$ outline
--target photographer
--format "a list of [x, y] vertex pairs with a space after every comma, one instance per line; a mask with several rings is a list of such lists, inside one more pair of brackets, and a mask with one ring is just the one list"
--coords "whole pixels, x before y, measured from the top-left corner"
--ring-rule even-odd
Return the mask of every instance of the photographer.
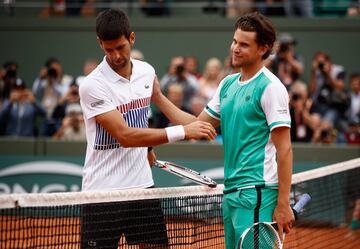
[[44, 67], [41, 69], [38, 77], [35, 81], [33, 85], [33, 92], [37, 100], [41, 102], [47, 113], [46, 118], [42, 124], [41, 131], [41, 135], [48, 136], [52, 136], [56, 130], [56, 122], [52, 119], [53, 112], [58, 103], [60, 99], [64, 94], [67, 90], [70, 84], [65, 79], [62, 75], [62, 71], [59, 62], [55, 59], [51, 58], [46, 62]]
[[309, 113], [312, 105], [312, 101], [307, 98], [307, 86], [303, 83], [299, 82], [295, 82], [289, 91], [290, 101], [291, 130], [291, 141], [296, 142], [311, 142], [313, 138], [314, 131], [319, 123], [319, 119], [318, 115]]
[[10, 92], [9, 100], [5, 101], [0, 111], [0, 122], [4, 128], [4, 136], [12, 136], [16, 137], [21, 136], [33, 136], [37, 135], [37, 131], [35, 123], [37, 116], [45, 116], [46, 112], [44, 108], [38, 103], [36, 101], [32, 93], [29, 89], [26, 89], [25, 83], [19, 79], [15, 81], [15, 85]]
[[302, 60], [301, 56], [296, 53], [295, 52], [296, 41], [290, 34], [284, 33], [279, 36], [279, 44], [276, 55], [272, 59], [268, 60], [267, 65], [266, 65], [283, 83], [288, 90], [294, 82], [299, 79], [302, 74], [304, 70], [303, 60]]
[[319, 52], [315, 54], [312, 64], [311, 77], [309, 87], [311, 97], [314, 103], [312, 111], [321, 115], [322, 118], [328, 121], [342, 134], [346, 128], [346, 120], [345, 113], [350, 104], [350, 99], [348, 94], [345, 90], [345, 71], [343, 67], [332, 63], [331, 58], [323, 52]]

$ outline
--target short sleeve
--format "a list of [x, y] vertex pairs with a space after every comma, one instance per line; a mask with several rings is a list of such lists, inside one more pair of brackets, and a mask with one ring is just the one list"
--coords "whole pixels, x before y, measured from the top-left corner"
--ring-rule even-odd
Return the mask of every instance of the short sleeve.
[[116, 109], [116, 106], [111, 102], [111, 98], [109, 95], [105, 85], [102, 85], [94, 79], [85, 79], [83, 83], [80, 86], [79, 90], [80, 98], [80, 102], [82, 109], [84, 117], [88, 119], [92, 118], [100, 114]]
[[220, 95], [221, 89], [224, 83], [224, 80], [222, 80], [219, 85], [214, 95], [205, 108], [206, 113], [207, 113], [212, 117], [218, 120], [220, 120]]
[[271, 131], [275, 128], [283, 126], [290, 127], [291, 123], [291, 119], [289, 109], [289, 97], [286, 89], [284, 85], [280, 83], [270, 83], [265, 89], [261, 98], [261, 105], [264, 112], [266, 116], [267, 123]]

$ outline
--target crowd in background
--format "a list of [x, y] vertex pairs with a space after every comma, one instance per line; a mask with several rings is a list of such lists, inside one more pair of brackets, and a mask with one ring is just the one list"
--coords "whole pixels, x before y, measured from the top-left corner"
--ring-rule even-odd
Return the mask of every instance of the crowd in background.
[[[296, 41], [289, 33], [281, 33], [275, 51], [264, 64], [279, 77], [288, 90], [292, 123], [291, 132], [292, 142], [360, 144], [360, 72], [354, 72], [347, 73], [344, 67], [335, 63], [326, 52], [320, 51], [313, 56], [311, 67], [311, 74], [309, 82], [303, 82], [304, 65], [302, 56], [296, 52]], [[0, 135], [11, 137], [27, 137], [42, 136], [65, 140], [85, 140], [84, 124], [79, 99], [78, 89], [83, 80], [99, 63], [97, 59], [90, 59], [85, 61], [82, 73], [76, 76], [69, 75], [64, 72], [60, 60], [52, 57], [47, 59], [36, 78], [32, 84], [26, 84], [18, 73], [18, 63], [11, 61], [4, 63], [0, 71]], [[200, 113], [214, 94], [221, 80], [230, 73], [235, 73], [236, 69], [232, 68], [230, 59], [209, 58], [201, 70], [196, 57], [197, 56], [174, 56], [169, 63], [168, 70], [165, 75], [159, 75], [161, 89], [174, 104], [183, 110], [196, 115]], [[150, 126], [160, 128], [171, 126], [170, 121], [153, 107], [148, 119]], [[131, 54], [132, 58], [142, 60], [145, 56], [138, 50], [133, 50]], [[221, 141], [221, 129], [218, 129], [219, 141]]]
[[[181, 9], [188, 8], [201, 8], [204, 14], [219, 14], [231, 18], [236, 17], [250, 11], [257, 11], [267, 16], [293, 16], [308, 17], [328, 15], [343, 16], [358, 16], [360, 13], [360, 0], [343, 0], [339, 1], [335, 0], [216, 0], [199, 1], [179, 0], [146, 0], [130, 1], [108, 0], [50, 0], [40, 12], [40, 16], [95, 16], [98, 11], [107, 7], [114, 7], [118, 4], [124, 5], [128, 8], [138, 8], [145, 16], [172, 16], [177, 7]], [[4, 0], [4, 12], [11, 16], [16, 15], [16, 9], [15, 0]], [[34, 1], [34, 6], [38, 5], [38, 2]]]

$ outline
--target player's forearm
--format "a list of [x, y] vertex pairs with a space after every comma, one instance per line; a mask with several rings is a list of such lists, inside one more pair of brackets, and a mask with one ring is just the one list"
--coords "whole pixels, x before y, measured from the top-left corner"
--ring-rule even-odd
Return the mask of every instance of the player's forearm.
[[278, 205], [289, 205], [292, 175], [292, 158], [293, 158], [291, 146], [287, 146], [289, 147], [282, 149], [284, 150], [279, 153], [278, 151], [278, 180], [279, 184], [278, 201], [277, 200]]
[[184, 125], [188, 124], [197, 120], [198, 119], [194, 116], [190, 114], [183, 111], [177, 107], [170, 101], [164, 96], [158, 98], [154, 101], [156, 105], [162, 113], [164, 113], [167, 118], [169, 119], [172, 124], [180, 124]]
[[115, 135], [121, 146], [126, 147], [143, 147], [156, 146], [162, 144], [169, 142], [168, 141], [167, 135], [165, 129], [148, 129], [136, 128], [132, 128], [128, 127], [125, 131], [119, 132], [119, 134]]

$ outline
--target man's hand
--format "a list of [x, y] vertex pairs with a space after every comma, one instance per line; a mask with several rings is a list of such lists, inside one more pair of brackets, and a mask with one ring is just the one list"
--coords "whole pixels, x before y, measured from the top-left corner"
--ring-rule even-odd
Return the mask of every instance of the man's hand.
[[277, 222], [280, 239], [284, 238], [283, 237], [283, 233], [289, 233], [293, 225], [294, 220], [295, 220], [293, 212], [290, 206], [291, 205], [284, 205], [278, 204], [275, 209], [273, 215], [273, 220]]
[[216, 132], [214, 128], [210, 123], [201, 121], [198, 121], [194, 122], [184, 126], [185, 134], [185, 139], [188, 140], [194, 139], [197, 140], [204, 139], [208, 140], [212, 140], [217, 136]]

